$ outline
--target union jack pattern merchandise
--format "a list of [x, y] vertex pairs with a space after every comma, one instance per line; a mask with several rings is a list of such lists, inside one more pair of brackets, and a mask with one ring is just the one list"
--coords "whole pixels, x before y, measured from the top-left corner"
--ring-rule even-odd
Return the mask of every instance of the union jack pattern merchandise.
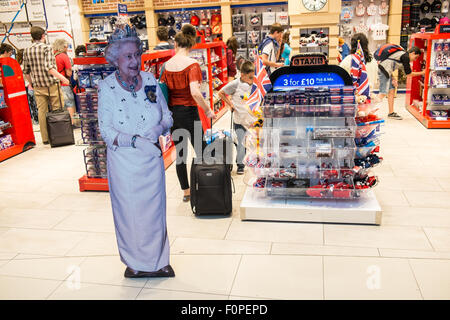
[[253, 113], [259, 109], [266, 93], [272, 88], [272, 85], [268, 75], [265, 67], [259, 55], [256, 55], [255, 60], [255, 75], [254, 82], [252, 86], [251, 91], [249, 98], [247, 102], [250, 109]]
[[357, 91], [357, 94], [366, 96], [368, 99], [370, 96], [370, 88], [369, 83], [368, 76], [365, 64], [365, 60], [363, 51], [359, 41], [358, 42], [358, 46], [355, 54], [352, 54], [351, 73], [353, 84]]

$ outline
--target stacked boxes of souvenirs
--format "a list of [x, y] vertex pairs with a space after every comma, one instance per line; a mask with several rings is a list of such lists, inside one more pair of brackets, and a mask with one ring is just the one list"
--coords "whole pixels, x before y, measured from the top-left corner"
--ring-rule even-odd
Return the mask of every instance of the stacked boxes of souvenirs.
[[79, 113], [81, 121], [81, 130], [83, 143], [90, 146], [83, 151], [86, 173], [89, 178], [107, 178], [106, 153], [106, 145], [101, 136], [98, 123], [98, 92], [97, 94], [98, 81], [105, 78], [116, 69], [108, 65], [89, 65], [78, 71], [78, 75], [79, 87], [86, 90], [76, 94], [76, 98], [79, 109]]
[[249, 151], [246, 156], [245, 163], [254, 174], [253, 187], [266, 196], [278, 198], [311, 198], [352, 199], [359, 198], [365, 189], [370, 188], [366, 176], [367, 170], [354, 165], [361, 147], [366, 145], [361, 142], [362, 138], [369, 138], [360, 134], [355, 117], [358, 111], [353, 87], [341, 86], [331, 87], [305, 87], [283, 92], [269, 92], [265, 97], [262, 113], [265, 119], [263, 130], [253, 131], [253, 138], [247, 139]]

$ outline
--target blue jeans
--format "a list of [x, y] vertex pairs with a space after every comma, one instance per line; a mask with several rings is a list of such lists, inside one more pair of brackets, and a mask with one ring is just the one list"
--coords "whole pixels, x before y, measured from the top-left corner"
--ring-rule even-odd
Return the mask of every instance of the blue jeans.
[[244, 143], [244, 139], [247, 131], [246, 130], [242, 125], [235, 123], [234, 124], [234, 130], [236, 134], [238, 142], [238, 144], [236, 148], [237, 149], [237, 153], [236, 162], [238, 167], [242, 167], [244, 166], [243, 161], [246, 153], [246, 149]]
[[387, 78], [385, 74], [379, 70], [378, 71], [378, 75], [380, 84], [379, 85], [379, 93], [387, 95], [389, 91], [390, 91], [396, 88], [393, 86], [391, 78]]

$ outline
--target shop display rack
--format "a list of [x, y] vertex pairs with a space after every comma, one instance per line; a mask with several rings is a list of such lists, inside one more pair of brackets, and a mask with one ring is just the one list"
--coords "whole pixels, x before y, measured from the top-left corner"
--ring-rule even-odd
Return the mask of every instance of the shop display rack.
[[[86, 91], [76, 94], [79, 115], [82, 125], [81, 131], [83, 144], [90, 146], [84, 152], [84, 161], [87, 173], [79, 179], [80, 191], [108, 191], [108, 184], [105, 158], [106, 154], [105, 142], [102, 140], [98, 126], [98, 119], [97, 115], [98, 103], [97, 86], [99, 81], [114, 72], [114, 68], [108, 65], [104, 57], [74, 58], [74, 64], [78, 66], [78, 75], [79, 87]], [[215, 111], [217, 117], [216, 122], [227, 110], [223, 102], [217, 98], [215, 92], [227, 83], [227, 70], [225, 44], [220, 42], [196, 44], [192, 51], [192, 56], [199, 61], [204, 79], [202, 89], [204, 96], [210, 104], [211, 109]], [[142, 56], [142, 70], [153, 73], [157, 79], [161, 72], [163, 64], [175, 54], [174, 50], [146, 52]], [[165, 168], [171, 165], [176, 159], [175, 147], [170, 135], [160, 138], [160, 144], [162, 148]], [[210, 122], [201, 108], [198, 109], [204, 130], [210, 128]]]
[[[195, 44], [190, 53], [190, 57], [198, 61], [202, 71], [203, 82], [201, 86], [201, 90], [204, 97], [210, 105], [211, 110], [213, 110], [217, 116], [218, 120], [227, 110], [223, 101], [219, 99], [218, 92], [228, 81], [228, 76], [226, 50], [226, 46], [224, 42], [220, 41], [215, 41], [217, 42]], [[202, 122], [202, 126], [205, 131], [211, 127], [210, 122], [207, 118], [203, 110], [199, 107], [199, 115]]]
[[233, 34], [237, 39], [239, 47], [237, 51], [237, 55], [254, 62], [257, 47], [269, 32], [270, 25], [277, 22], [281, 24], [287, 31], [289, 28], [288, 2], [279, 2], [277, 3], [268, 3], [234, 4], [231, 5], [232, 11], [232, 22]]
[[24, 80], [21, 68], [15, 59], [9, 58], [0, 58], [0, 65], [3, 88], [0, 91], [0, 162], [27, 150], [35, 146], [35, 140], [26, 91], [24, 84]]
[[[245, 179], [248, 185], [247, 191], [241, 204], [241, 220], [305, 221], [318, 222], [363, 223], [380, 224], [381, 210], [371, 189], [377, 184], [378, 178], [369, 175], [370, 168], [379, 163], [370, 157], [379, 158], [373, 153], [379, 150], [379, 130], [382, 120], [370, 115], [374, 108], [367, 105], [359, 107], [356, 102], [354, 89], [350, 78], [339, 66], [316, 66], [312, 67], [284, 67], [277, 70], [270, 76], [274, 89], [265, 96], [262, 108], [264, 118], [264, 127], [252, 130], [247, 140], [247, 154], [245, 160], [248, 169]], [[301, 79], [309, 79], [303, 83], [315, 83], [315, 86], [286, 86], [291, 83], [302, 83]], [[356, 160], [361, 166], [355, 165]]]
[[418, 33], [411, 36], [410, 46], [416, 46], [423, 49], [424, 53], [413, 65], [413, 70], [417, 71], [424, 67], [427, 71], [425, 77], [408, 77], [407, 85], [406, 106], [410, 113], [415, 117], [427, 128], [450, 128], [450, 48], [450, 29], [448, 25], [438, 25], [433, 33]]
[[[89, 146], [84, 151], [84, 161], [86, 169], [86, 174], [79, 179], [79, 185], [80, 191], [108, 191], [108, 185], [106, 165], [106, 146], [100, 135], [97, 112], [98, 108], [98, 96], [97, 91], [98, 81], [106, 77], [116, 69], [109, 65], [104, 57], [88, 57], [84, 58], [74, 58], [74, 64], [79, 65], [78, 72], [78, 77], [79, 87], [86, 91], [75, 94], [79, 111], [79, 116], [81, 120], [81, 130], [83, 143]], [[175, 54], [173, 50], [168, 50], [151, 53], [142, 54], [142, 69], [148, 71], [159, 71], [162, 64]], [[164, 162], [166, 168], [175, 160], [175, 151], [170, 146], [163, 154]]]

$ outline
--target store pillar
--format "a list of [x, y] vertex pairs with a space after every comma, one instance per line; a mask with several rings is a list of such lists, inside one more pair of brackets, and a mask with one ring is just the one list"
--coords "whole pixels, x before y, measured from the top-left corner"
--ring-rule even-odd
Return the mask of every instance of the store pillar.
[[85, 17], [86, 11], [85, 13], [86, 10], [83, 5], [83, 1], [82, 0], [78, 0], [78, 5], [81, 10], [79, 12], [80, 17], [81, 29], [82, 34], [83, 44], [89, 42], [90, 27], [89, 22], [89, 18], [87, 18]]
[[221, 9], [222, 29], [222, 38], [225, 43], [233, 34], [232, 25], [232, 20], [231, 15], [232, 17], [232, 12], [230, 4], [230, 1], [226, 0], [221, 0]]
[[157, 18], [154, 9], [154, 5], [153, 0], [144, 0], [145, 12], [146, 17], [147, 33], [148, 38], [149, 48], [154, 48], [157, 44], [156, 34], [156, 30], [158, 26], [157, 22]]
[[402, 2], [400, 1], [390, 1], [389, 13], [388, 22], [389, 27], [388, 36], [387, 42], [389, 43], [400, 44], [401, 27], [402, 17]]

